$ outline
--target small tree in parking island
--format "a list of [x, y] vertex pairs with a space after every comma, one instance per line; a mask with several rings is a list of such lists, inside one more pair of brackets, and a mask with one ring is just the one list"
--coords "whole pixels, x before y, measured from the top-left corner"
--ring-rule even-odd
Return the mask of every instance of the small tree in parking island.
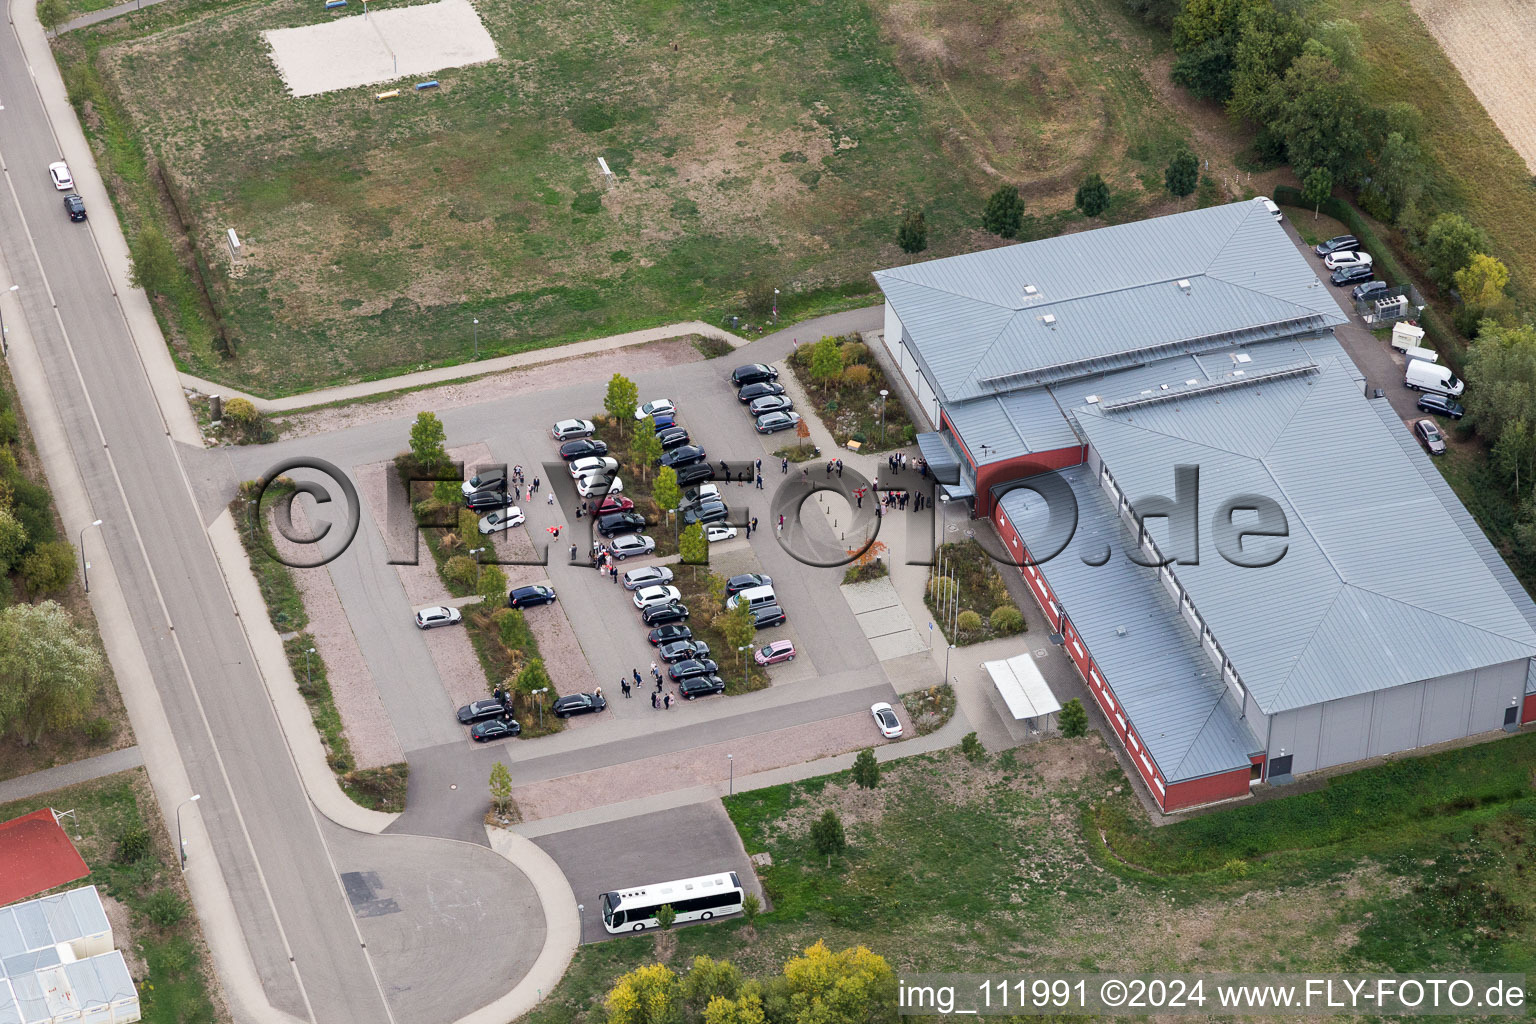
[[447, 467], [449, 459], [446, 447], [446, 431], [434, 412], [424, 411], [418, 414], [410, 432], [410, 450], [418, 470], [427, 474], [433, 474]]
[[1199, 170], [1199, 160], [1191, 150], [1184, 149], [1174, 157], [1165, 170], [1165, 186], [1168, 192], [1177, 197], [1185, 197], [1193, 193], [1198, 184]]
[[662, 444], [656, 432], [643, 424], [644, 429], [637, 430], [631, 449], [632, 455], [637, 464], [643, 479], [648, 479], [650, 471], [655, 468], [656, 461], [663, 453]]
[[720, 631], [731, 651], [747, 647], [755, 641], [756, 629], [754, 612], [744, 600], [717, 618], [714, 624]]
[[512, 782], [509, 770], [504, 762], [498, 760], [494, 763], [490, 773], [489, 782], [489, 788], [494, 810], [499, 814], [505, 813], [511, 801], [512, 787]]
[[508, 591], [508, 581], [504, 571], [497, 565], [481, 566], [477, 589], [484, 602], [493, 609], [505, 603]]
[[1059, 714], [1058, 723], [1062, 737], [1075, 738], [1085, 735], [1088, 725], [1086, 712], [1082, 704], [1076, 697], [1064, 704]]
[[1024, 204], [1015, 185], [1002, 185], [989, 196], [984, 211], [982, 220], [984, 229], [1006, 239], [1016, 238], [1021, 228]]
[[1077, 191], [1075, 197], [1075, 205], [1086, 217], [1095, 218], [1102, 214], [1109, 205], [1110, 195], [1108, 185], [1097, 172], [1087, 177]]
[[860, 788], [871, 789], [878, 787], [880, 776], [880, 768], [872, 748], [863, 748], [857, 754], [851, 770], [853, 780]]
[[796, 425], [796, 435], [802, 449], [805, 442], [810, 438], [811, 434], [808, 423], [802, 418]]
[[659, 908], [655, 916], [659, 927], [663, 931], [667, 931], [671, 929], [676, 919], [676, 912], [672, 905], [666, 904]]
[[[699, 523], [693, 523], [683, 530], [679, 543], [680, 558], [683, 563], [695, 566], [707, 564], [709, 559], [709, 544], [704, 532], [703, 526]], [[695, 578], [698, 570], [695, 568]]]
[[660, 509], [666, 514], [676, 510], [681, 501], [681, 489], [678, 484], [675, 470], [670, 467], [662, 467], [658, 472], [657, 477], [653, 485], [652, 494]]
[[899, 227], [897, 234], [897, 244], [902, 250], [910, 255], [914, 255], [927, 249], [927, 230], [924, 214], [919, 210], [907, 212]]
[[633, 421], [638, 404], [638, 387], [634, 382], [620, 374], [616, 373], [610, 378], [604, 400], [604, 409], [616, 420], [616, 426], [622, 432], [626, 424]]
[[829, 335], [824, 337], [812, 347], [810, 371], [812, 378], [822, 384], [824, 391], [837, 381], [843, 370], [842, 352], [837, 338]]
[[831, 858], [844, 852], [847, 846], [846, 836], [840, 819], [834, 809], [828, 808], [812, 826], [809, 834], [816, 851], [826, 857], [827, 867], [830, 868]]

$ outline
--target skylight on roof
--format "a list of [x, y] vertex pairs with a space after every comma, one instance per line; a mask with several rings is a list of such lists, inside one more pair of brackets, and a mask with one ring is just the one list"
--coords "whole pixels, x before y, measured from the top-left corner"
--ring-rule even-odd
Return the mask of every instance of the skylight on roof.
[[1049, 326], [1055, 324], [1056, 318], [1053, 314], [1047, 313], [1040, 318], [1043, 323]]

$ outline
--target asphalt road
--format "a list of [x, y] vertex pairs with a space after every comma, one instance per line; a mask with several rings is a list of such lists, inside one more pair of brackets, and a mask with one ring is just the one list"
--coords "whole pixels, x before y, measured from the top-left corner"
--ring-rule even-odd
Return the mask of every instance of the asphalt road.
[[[322, 1023], [395, 1021], [332, 859], [334, 855], [301, 785], [232, 605], [178, 458], [88, 225], [68, 222], [45, 168], [60, 152], [15, 34], [0, 34], [0, 145], [6, 188], [0, 192], [0, 237], [48, 382], [120, 583], [192, 785], [202, 798], [199, 806], [267, 997], [282, 1011]], [[434, 856], [434, 871], [484, 879], [476, 852], [444, 842]], [[113, 215], [105, 196], [87, 197], [97, 217]], [[486, 998], [502, 993], [514, 978], [496, 980]], [[382, 844], [373, 860], [388, 859]]]

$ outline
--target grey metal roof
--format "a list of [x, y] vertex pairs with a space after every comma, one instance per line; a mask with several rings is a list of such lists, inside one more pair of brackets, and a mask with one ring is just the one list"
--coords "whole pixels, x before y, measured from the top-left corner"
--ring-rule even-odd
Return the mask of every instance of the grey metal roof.
[[[1147, 496], [1172, 493], [1175, 464], [1200, 466], [1201, 551], [1199, 564], [1172, 568], [1262, 710], [1270, 713], [1536, 655], [1529, 598], [1504, 586], [1415, 463], [1429, 457], [1400, 443], [1395, 431], [1361, 394], [1353, 367], [1327, 359], [1315, 373], [1256, 382], [1251, 386], [1106, 413], [1102, 405], [1078, 407], [1077, 420], [1132, 503]], [[1242, 494], [1261, 494], [1278, 502], [1291, 529], [1284, 557], [1265, 569], [1234, 566], [1215, 551], [1208, 520], [1222, 500]], [[1165, 556], [1176, 555], [1165, 543], [1166, 520], [1147, 524]], [[1407, 557], [1410, 548], [1429, 557]]]
[[956, 483], [960, 476], [960, 457], [953, 446], [952, 441], [945, 436], [947, 432], [937, 431], [917, 434], [915, 439], [929, 470], [937, 481], [945, 483]]
[[[1261, 746], [1240, 716], [1240, 709], [1157, 577], [1156, 570], [1135, 564], [1120, 554], [1135, 541], [1085, 466], [1061, 471], [1078, 503], [1078, 527], [1068, 548], [1039, 567], [1131, 721], [1166, 782], [1177, 782], [1246, 767]], [[1026, 543], [1043, 537], [1049, 514], [1041, 496], [1021, 488], [1005, 494], [1000, 504]], [[1107, 546], [1116, 553], [1103, 565], [1089, 565]]]
[[1173, 345], [1192, 351], [1232, 344], [1224, 335], [1241, 331], [1252, 339], [1322, 328], [1345, 321], [1336, 302], [1261, 203], [1249, 201], [879, 271], [874, 275], [911, 339], [911, 345], [946, 403], [1133, 364], [1147, 349]]
[[[945, 413], [979, 465], [1028, 454], [1082, 445], [1066, 415], [1048, 390], [1038, 387], [946, 406]], [[980, 450], [981, 443], [988, 445], [985, 451]]]

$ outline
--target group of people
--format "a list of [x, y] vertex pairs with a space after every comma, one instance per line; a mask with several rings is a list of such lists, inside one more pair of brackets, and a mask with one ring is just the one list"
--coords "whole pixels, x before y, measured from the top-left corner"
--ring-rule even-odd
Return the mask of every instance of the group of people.
[[[666, 691], [662, 672], [654, 660], [649, 667], [656, 688], [651, 693], [651, 702], [653, 709], [669, 710], [674, 701], [671, 693]], [[621, 677], [620, 684], [622, 694], [627, 699], [642, 687], [642, 676], [639, 668], [632, 669], [633, 682], [627, 677]]]

